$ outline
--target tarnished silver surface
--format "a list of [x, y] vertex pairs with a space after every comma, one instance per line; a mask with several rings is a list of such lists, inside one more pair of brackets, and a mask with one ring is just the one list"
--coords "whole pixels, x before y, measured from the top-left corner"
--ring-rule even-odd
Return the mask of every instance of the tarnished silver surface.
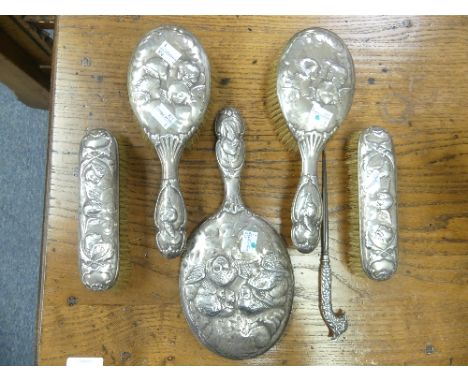
[[244, 206], [240, 193], [240, 175], [244, 162], [243, 122], [238, 111], [228, 107], [220, 112], [216, 121], [216, 133], [218, 137], [216, 151], [219, 167], [223, 175], [225, 194], [224, 201], [217, 213], [206, 220], [193, 232], [188, 241], [187, 250], [182, 259], [179, 283], [181, 303], [187, 320], [193, 332], [201, 342], [213, 351], [223, 356], [236, 359], [250, 358], [265, 352], [277, 341], [286, 326], [292, 305], [294, 284], [293, 272], [286, 246], [282, 238], [268, 223]]
[[398, 260], [398, 232], [396, 186], [396, 171], [394, 151], [391, 137], [385, 129], [378, 127], [370, 127], [361, 133], [358, 146], [358, 192], [360, 231], [361, 265], [369, 278], [380, 281], [388, 279], [396, 272]]
[[332, 32], [319, 28], [311, 28], [296, 34], [287, 44], [278, 66], [277, 79], [277, 94], [282, 111], [290, 130], [298, 143], [302, 160], [302, 172], [291, 213], [292, 223], [291, 235], [293, 243], [299, 251], [309, 253], [318, 245], [322, 209], [316, 171], [317, 161], [325, 144], [342, 122], [350, 109], [353, 97], [355, 81], [352, 57], [343, 41]]
[[79, 265], [81, 280], [86, 287], [92, 290], [99, 291], [109, 289], [117, 279], [119, 267], [119, 200], [118, 147], [115, 139], [106, 129], [96, 129], [86, 133], [81, 142], [79, 156], [79, 171], [80, 189], [79, 212]]
[[210, 68], [207, 56], [198, 40], [188, 31], [176, 26], [162, 26], [148, 33], [141, 41], [134, 52], [128, 71], [128, 87], [131, 106], [147, 136], [156, 149], [162, 165], [162, 173], [161, 188], [155, 210], [154, 218], [157, 229], [156, 242], [162, 255], [169, 258], [177, 257], [185, 249], [186, 238], [185, 228], [187, 219], [183, 197], [179, 187], [178, 166], [183, 148], [199, 126], [207, 107], [210, 96]]
[[328, 205], [327, 170], [325, 150], [322, 150], [322, 189], [323, 211], [323, 215], [321, 235], [321, 255], [319, 271], [320, 275], [320, 281], [319, 285], [320, 293], [320, 311], [323, 318], [330, 331], [332, 338], [336, 339], [348, 329], [348, 322], [345, 314], [341, 312], [338, 314], [334, 314], [332, 303], [332, 275], [329, 254], [329, 239], [328, 216]]

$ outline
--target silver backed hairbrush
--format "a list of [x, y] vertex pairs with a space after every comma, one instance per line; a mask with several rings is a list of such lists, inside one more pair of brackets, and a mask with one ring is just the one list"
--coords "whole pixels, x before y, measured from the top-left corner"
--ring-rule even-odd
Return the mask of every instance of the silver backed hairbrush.
[[[322, 216], [322, 206], [317, 179], [317, 162], [326, 143], [344, 120], [351, 107], [355, 87], [354, 65], [351, 55], [343, 41], [335, 34], [327, 30], [319, 28], [310, 28], [296, 34], [287, 44], [277, 66], [274, 89], [269, 96], [274, 120], [277, 124], [279, 137], [288, 144], [296, 145], [288, 139], [288, 128], [299, 147], [302, 160], [302, 169], [301, 176], [291, 211], [292, 226], [291, 235], [292, 241], [298, 250], [305, 253], [311, 252], [318, 244], [320, 236], [320, 227]], [[283, 116], [287, 124], [285, 130]], [[279, 102], [279, 111], [275, 103]]]
[[225, 194], [223, 203], [215, 214], [207, 219], [193, 232], [188, 240], [186, 253], [182, 256], [179, 284], [181, 304], [186, 318], [193, 332], [201, 342], [211, 350], [223, 356], [236, 359], [250, 358], [266, 352], [279, 338], [285, 329], [292, 306], [294, 287], [293, 271], [286, 245], [280, 235], [263, 219], [251, 211], [243, 204], [240, 192], [240, 175], [244, 162], [244, 125], [239, 112], [231, 107], [220, 111], [216, 120], [216, 133], [218, 137], [216, 152], [219, 167], [223, 177]]
[[162, 165], [161, 187], [155, 209], [154, 220], [157, 228], [156, 243], [162, 255], [172, 259], [182, 253], [185, 247], [187, 215], [182, 194], [179, 185], [178, 166], [182, 152], [188, 141], [200, 126], [210, 98], [210, 67], [207, 55], [199, 42], [191, 33], [177, 26], [161, 26], [145, 35], [136, 48], [130, 63], [128, 73], [128, 89], [131, 106], [144, 132], [156, 149]]

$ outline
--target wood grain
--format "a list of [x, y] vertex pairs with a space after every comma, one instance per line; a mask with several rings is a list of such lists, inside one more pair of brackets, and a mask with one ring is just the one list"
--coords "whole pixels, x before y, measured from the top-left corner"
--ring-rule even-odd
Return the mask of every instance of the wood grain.
[[[432, 364], [445, 365], [468, 364], [468, 129], [468, 19], [464, 17], [59, 17], [55, 53], [46, 221], [45, 228], [42, 303], [38, 363], [44, 365], [63, 365], [69, 356], [103, 356], [105, 364], [305, 365], [318, 364]], [[253, 360], [231, 361], [215, 355], [199, 344], [188, 328], [181, 311], [178, 296], [179, 259], [168, 262], [159, 255], [154, 242], [153, 210], [160, 179], [160, 164], [152, 147], [142, 136], [127, 99], [126, 72], [132, 50], [147, 31], [168, 22], [178, 24], [192, 31], [205, 46], [214, 71], [211, 110], [191, 151], [185, 151], [180, 167], [181, 185], [188, 210], [189, 232], [203, 219], [214, 212], [222, 199], [222, 185], [215, 160], [213, 125], [214, 113], [227, 104], [239, 108], [247, 122], [246, 143], [247, 152], [242, 184], [243, 199], [250, 208], [273, 224], [290, 243], [290, 209], [300, 171], [300, 159], [280, 144], [265, 106], [269, 72], [282, 47], [293, 34], [309, 26], [320, 26], [338, 33], [348, 45], [355, 60], [357, 85], [351, 113], [327, 146], [329, 166], [330, 237], [333, 274], [333, 300], [335, 307], [345, 310], [351, 324], [345, 336], [332, 342], [318, 310], [318, 253], [304, 255], [290, 249], [296, 280], [296, 292], [291, 320], [283, 337], [272, 350]], [[400, 237], [400, 265], [397, 274], [389, 281], [378, 283], [351, 274], [345, 261], [350, 251], [348, 236], [349, 195], [344, 145], [351, 134], [371, 125], [382, 125], [392, 133], [397, 154]], [[80, 283], [77, 264], [78, 149], [80, 140], [87, 129], [105, 127], [114, 133], [120, 142], [122, 199], [125, 222], [120, 226], [127, 245], [122, 253], [121, 276], [116, 287], [106, 293], [90, 293]]]

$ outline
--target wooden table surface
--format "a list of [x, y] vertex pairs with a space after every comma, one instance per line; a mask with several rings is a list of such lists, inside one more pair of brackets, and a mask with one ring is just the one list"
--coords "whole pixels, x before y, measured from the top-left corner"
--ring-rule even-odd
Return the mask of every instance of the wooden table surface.
[[[62, 365], [69, 356], [103, 356], [105, 365], [210, 365], [413, 364], [468, 365], [468, 17], [223, 17], [60, 17], [57, 25], [50, 135], [46, 221], [44, 230], [43, 279], [37, 362], [42, 365]], [[334, 306], [347, 312], [350, 329], [337, 341], [331, 341], [318, 309], [318, 252], [304, 255], [289, 249], [296, 277], [295, 297], [291, 319], [282, 338], [270, 351], [254, 359], [236, 362], [215, 355], [196, 341], [183, 317], [178, 296], [179, 259], [165, 260], [160, 256], [154, 242], [153, 212], [160, 179], [160, 166], [155, 151], [142, 136], [127, 99], [126, 71], [132, 51], [145, 32], [165, 23], [179, 24], [194, 33], [205, 47], [214, 71], [211, 110], [191, 151], [185, 151], [180, 166], [181, 184], [188, 212], [188, 231], [214, 212], [222, 200], [223, 191], [214, 153], [213, 118], [219, 108], [230, 105], [238, 107], [246, 120], [246, 162], [243, 173], [242, 190], [245, 203], [275, 226], [290, 245], [290, 208], [300, 172], [299, 155], [287, 151], [278, 140], [265, 105], [268, 79], [272, 64], [288, 39], [295, 33], [310, 26], [320, 26], [336, 32], [347, 43], [355, 61], [356, 89], [353, 107], [347, 119], [328, 144], [330, 229]], [[351, 134], [371, 125], [382, 125], [393, 135], [398, 167], [400, 262], [397, 274], [389, 281], [378, 283], [351, 274], [346, 261], [349, 250], [348, 229], [349, 196], [344, 144]], [[108, 128], [119, 139], [121, 160], [122, 224], [121, 274], [117, 285], [108, 292], [89, 292], [80, 282], [77, 264], [78, 149], [81, 137], [88, 128]]]

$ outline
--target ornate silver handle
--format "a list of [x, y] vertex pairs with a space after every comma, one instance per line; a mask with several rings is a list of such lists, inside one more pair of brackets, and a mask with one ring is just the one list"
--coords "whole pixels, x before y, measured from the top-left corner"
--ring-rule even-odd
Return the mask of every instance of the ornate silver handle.
[[347, 316], [343, 313], [335, 314], [333, 310], [331, 298], [331, 269], [329, 259], [327, 254], [327, 258], [322, 257], [320, 267], [320, 309], [322, 317], [323, 318], [331, 333], [332, 339], [336, 339], [347, 330], [348, 326]]
[[158, 231], [156, 235], [156, 243], [163, 256], [167, 258], [174, 258], [181, 254], [185, 248], [186, 240], [186, 234], [185, 230], [187, 219], [187, 215], [183, 198], [179, 184], [178, 166], [182, 150], [182, 143], [177, 136], [169, 135], [160, 137], [155, 147], [160, 159], [162, 166], [162, 179], [161, 188], [155, 208], [154, 219]]
[[323, 318], [331, 333], [333, 339], [337, 338], [347, 330], [348, 326], [348, 322], [345, 314], [341, 312], [337, 314], [334, 313], [332, 305], [332, 294], [331, 290], [332, 282], [332, 277], [330, 263], [328, 244], [328, 208], [327, 185], [326, 162], [325, 152], [323, 150], [322, 157], [322, 183], [323, 213], [322, 230], [321, 234], [322, 238], [322, 248], [319, 271], [320, 275], [320, 282], [319, 286], [320, 292], [320, 311]]
[[215, 124], [215, 129], [218, 139], [216, 146], [216, 154], [219, 167], [223, 176], [225, 192], [225, 198], [223, 204], [222, 209], [230, 211], [234, 213], [239, 210], [244, 208], [240, 193], [240, 174], [242, 170], [244, 162], [244, 146], [243, 135], [245, 130], [242, 118], [239, 112], [234, 108], [225, 108], [219, 112]]
[[322, 203], [318, 186], [316, 170], [318, 157], [323, 148], [324, 141], [321, 135], [314, 132], [302, 135], [304, 136], [298, 140], [302, 161], [302, 173], [293, 203], [291, 214], [292, 224], [291, 237], [294, 245], [300, 251], [304, 253], [309, 253], [315, 249], [318, 244], [320, 236], [320, 226], [322, 218]]

